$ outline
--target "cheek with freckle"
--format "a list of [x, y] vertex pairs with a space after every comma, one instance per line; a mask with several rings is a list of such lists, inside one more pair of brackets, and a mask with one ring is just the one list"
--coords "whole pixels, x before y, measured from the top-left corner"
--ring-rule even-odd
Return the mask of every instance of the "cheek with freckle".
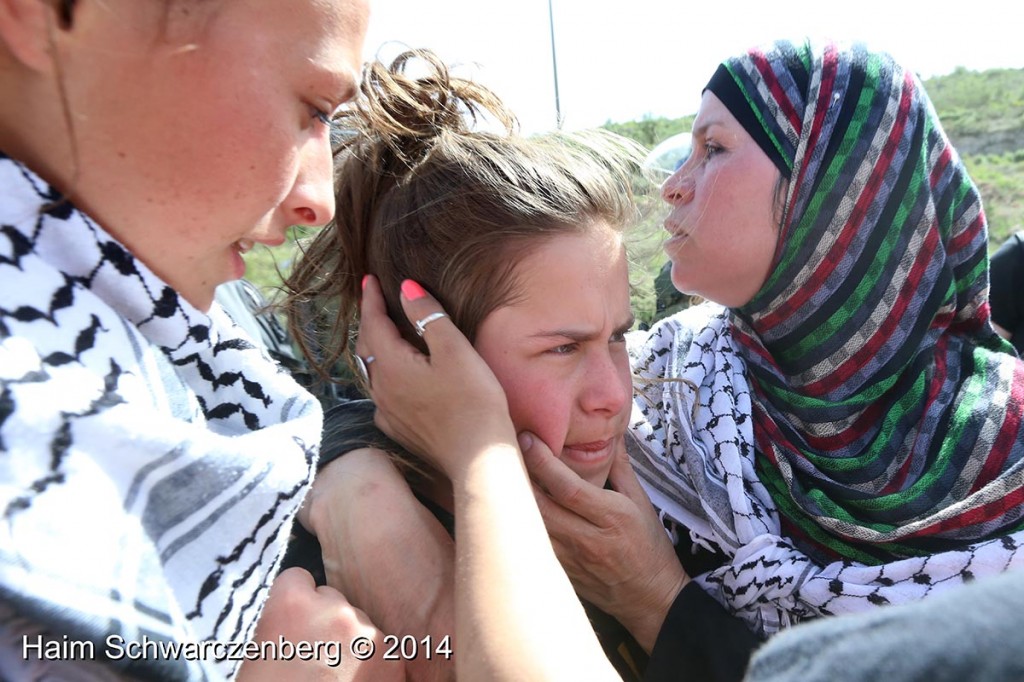
[[511, 418], [517, 431], [528, 430], [536, 435], [552, 449], [554, 455], [558, 457], [566, 438], [569, 419], [562, 403], [544, 382], [526, 382], [513, 380], [508, 382], [501, 382], [508, 398]]

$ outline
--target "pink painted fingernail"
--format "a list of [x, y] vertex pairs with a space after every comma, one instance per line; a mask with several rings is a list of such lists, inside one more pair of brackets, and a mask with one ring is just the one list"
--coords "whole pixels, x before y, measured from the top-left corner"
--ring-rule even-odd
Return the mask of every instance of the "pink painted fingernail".
[[361, 282], [361, 286], [362, 290], [365, 290], [368, 280], [370, 276], [371, 275], [367, 274], [365, 275], [364, 275]]
[[401, 285], [401, 291], [407, 300], [413, 301], [425, 297], [427, 292], [416, 282], [412, 280], [404, 280]]

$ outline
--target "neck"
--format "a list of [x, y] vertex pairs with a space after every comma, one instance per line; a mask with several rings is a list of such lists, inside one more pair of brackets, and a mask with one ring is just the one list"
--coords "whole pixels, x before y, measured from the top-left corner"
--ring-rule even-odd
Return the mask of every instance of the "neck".
[[69, 131], [69, 122], [61, 113], [60, 94], [55, 82], [17, 68], [4, 62], [0, 67], [0, 149], [7, 155], [23, 163], [47, 182], [67, 194], [74, 181], [76, 163], [74, 146]]

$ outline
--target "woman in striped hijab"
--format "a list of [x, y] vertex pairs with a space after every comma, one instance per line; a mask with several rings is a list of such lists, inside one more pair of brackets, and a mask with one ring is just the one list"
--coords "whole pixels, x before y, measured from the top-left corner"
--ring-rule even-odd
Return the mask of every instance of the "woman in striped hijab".
[[662, 188], [673, 210], [665, 223], [675, 285], [726, 307], [705, 306], [663, 322], [634, 350], [635, 368], [647, 382], [634, 412], [634, 465], [657, 507], [689, 530], [694, 542], [723, 550], [732, 559], [696, 580], [755, 629], [765, 634], [808, 616], [864, 610], [876, 605], [910, 600], [1024, 563], [1020, 548], [1024, 525], [1024, 365], [991, 327], [988, 298], [987, 228], [979, 194], [946, 136], [917, 77], [887, 56], [860, 46], [780, 42], [725, 61], [707, 85], [693, 131], [693, 155]]
[[[856, 46], [779, 43], [727, 60], [709, 82], [693, 127], [693, 155], [662, 188], [673, 210], [665, 223], [674, 285], [712, 301], [666, 319], [629, 343], [638, 389], [626, 444], [637, 476], [683, 552], [702, 548], [718, 555], [718, 563], [663, 598], [664, 575], [650, 566], [648, 541], [668, 542], [647, 502], [615, 489], [584, 492], [585, 482], [564, 469], [533, 438], [522, 454], [533, 479], [548, 495], [537, 495], [547, 530], [578, 594], [616, 616], [643, 608], [659, 631], [646, 679], [675, 679], [701, 658], [711, 659], [703, 679], [735, 677], [724, 658], [746, 655], [729, 622], [689, 607], [696, 585], [762, 636], [812, 616], [872, 610], [878, 605], [909, 602], [1022, 564], [1024, 366], [989, 323], [986, 224], [977, 192], [948, 140], [918, 79], [887, 55]], [[430, 451], [429, 435], [453, 428], [495, 429], [490, 420], [469, 420], [456, 399], [472, 388], [453, 357], [469, 351], [439, 346], [427, 363], [416, 357], [402, 387], [379, 382], [373, 391], [378, 410], [405, 436]], [[370, 345], [381, 368], [404, 357]], [[484, 582], [498, 594], [510, 576], [497, 571]], [[509, 633], [530, 624], [507, 621], [495, 630]]]

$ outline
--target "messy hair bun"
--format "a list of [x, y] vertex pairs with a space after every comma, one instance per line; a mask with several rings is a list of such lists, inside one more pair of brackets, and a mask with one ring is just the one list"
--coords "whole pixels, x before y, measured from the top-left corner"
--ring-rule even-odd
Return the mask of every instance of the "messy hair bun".
[[334, 221], [311, 242], [287, 282], [289, 322], [305, 353], [320, 370], [328, 372], [348, 349], [356, 326], [362, 277], [371, 273], [379, 278], [391, 316], [407, 340], [426, 350], [404, 316], [397, 293], [402, 279], [416, 279], [443, 304], [454, 322], [472, 340], [483, 317], [515, 298], [515, 265], [542, 237], [587, 230], [598, 220], [620, 230], [635, 214], [629, 183], [645, 152], [638, 145], [606, 131], [520, 136], [515, 118], [492, 91], [474, 82], [452, 76], [446, 66], [429, 50], [405, 51], [388, 66], [376, 62], [364, 68], [360, 98], [340, 116], [336, 155], [336, 213]]
[[[338, 122], [349, 136], [347, 144], [342, 142], [340, 148], [363, 145], [365, 151], [375, 149], [393, 156], [397, 167], [391, 170], [397, 175], [412, 170], [441, 136], [467, 134], [480, 119], [488, 116], [511, 134], [517, 126], [516, 119], [492, 91], [472, 81], [452, 76], [435, 54], [426, 50], [410, 50], [401, 54], [388, 66], [376, 61], [366, 65], [360, 89], [362, 97], [347, 111], [342, 113]], [[415, 78], [406, 72], [411, 67], [424, 71], [424, 75]]]

